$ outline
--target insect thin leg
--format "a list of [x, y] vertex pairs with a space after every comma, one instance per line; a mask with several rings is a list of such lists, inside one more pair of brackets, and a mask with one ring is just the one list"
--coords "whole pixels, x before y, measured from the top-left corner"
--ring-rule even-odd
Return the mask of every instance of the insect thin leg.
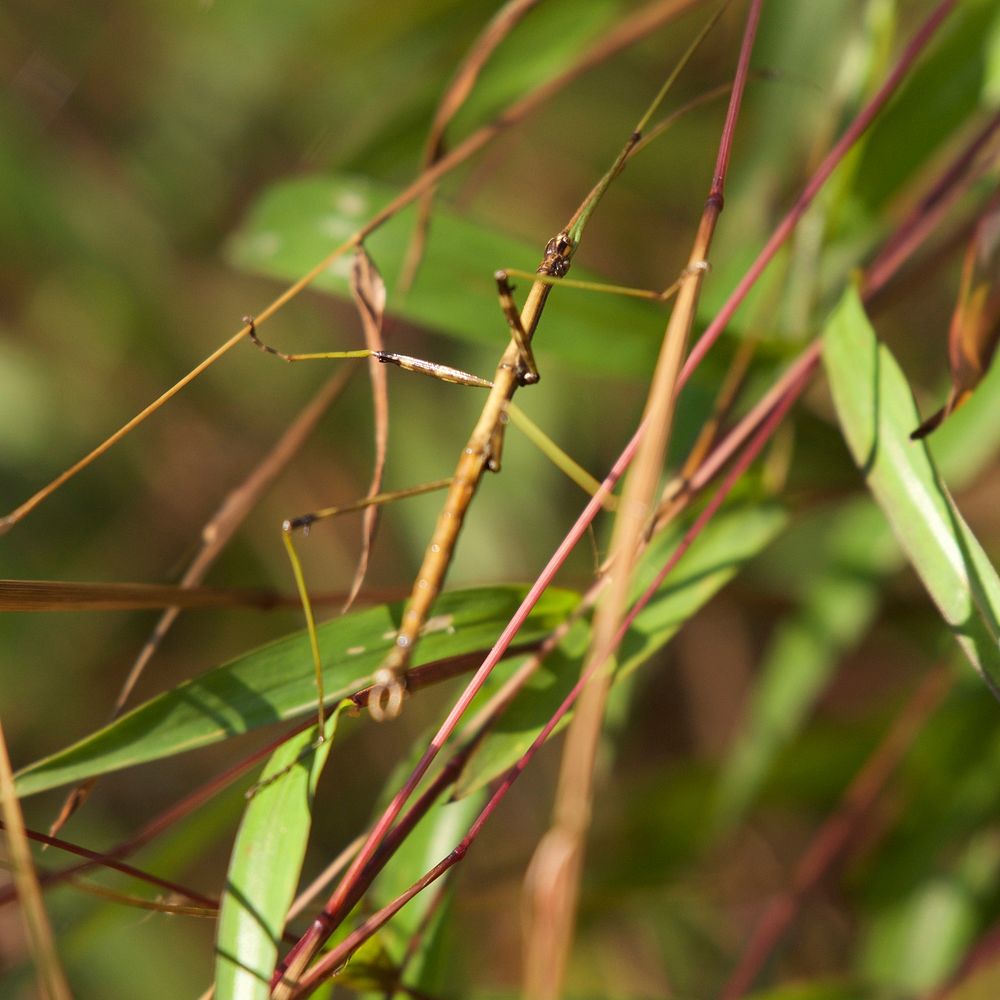
[[497, 285], [501, 308], [510, 328], [512, 337], [519, 350], [521, 370], [518, 374], [518, 380], [521, 385], [536, 384], [540, 378], [528, 337], [521, 322], [520, 316], [513, 299], [513, 290], [506, 271], [498, 270], [494, 275]]
[[290, 363], [295, 361], [359, 358], [368, 358], [374, 354], [371, 350], [363, 349], [348, 351], [299, 354], [289, 354], [281, 351], [263, 342], [257, 334], [255, 322], [252, 316], [246, 315], [241, 319], [248, 328], [248, 334], [253, 344], [263, 351]]

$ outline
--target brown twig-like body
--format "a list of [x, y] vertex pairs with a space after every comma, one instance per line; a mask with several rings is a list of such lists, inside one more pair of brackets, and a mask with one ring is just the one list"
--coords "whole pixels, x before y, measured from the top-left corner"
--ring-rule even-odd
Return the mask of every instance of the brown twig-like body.
[[[393, 648], [375, 675], [375, 688], [369, 701], [370, 711], [377, 718], [398, 714], [405, 690], [404, 676], [423, 626], [442, 586], [466, 512], [485, 471], [499, 468], [504, 411], [507, 403], [522, 383], [524, 368], [521, 349], [513, 337], [498, 364], [492, 387], [481, 414], [460, 456], [447, 497], [413, 586]], [[559, 278], [568, 271], [574, 247], [566, 233], [561, 233], [549, 241], [537, 271], [540, 275]], [[552, 286], [540, 281], [532, 285], [521, 313], [521, 327], [527, 343], [531, 340]]]

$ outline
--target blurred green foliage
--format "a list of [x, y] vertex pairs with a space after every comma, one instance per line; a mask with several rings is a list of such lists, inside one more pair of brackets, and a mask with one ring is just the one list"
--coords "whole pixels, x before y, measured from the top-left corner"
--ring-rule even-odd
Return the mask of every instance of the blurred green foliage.
[[[322, 252], [310, 203], [281, 201], [293, 192], [327, 192], [335, 177], [363, 177], [377, 191], [399, 191], [414, 175], [431, 115], [464, 51], [497, 7], [495, 0], [263, 3], [67, 4], [13, 0], [0, 9], [0, 507], [13, 508], [207, 355]], [[784, 538], [697, 615], [633, 683], [630, 709], [605, 757], [568, 996], [704, 998], [718, 994], [765, 903], [787, 885], [795, 861], [922, 675], [954, 652], [947, 633], [864, 492], [821, 387], [794, 414], [785, 502], [793, 515]], [[1000, 914], [997, 839], [997, 706], [983, 685], [962, 677], [924, 728], [863, 831], [847, 866], [811, 897], [760, 981], [762, 1000], [919, 997], [946, 980]], [[530, 264], [598, 178], [705, 15], [694, 13], [584, 75], [444, 182], [426, 268], [409, 305], [389, 303], [392, 348], [488, 374], [506, 338], [487, 285], [495, 267]], [[285, 366], [244, 344], [0, 540], [4, 577], [152, 581], [173, 580], [218, 501], [251, 469], [327, 373], [323, 366]], [[789, 357], [820, 330], [854, 268], [862, 266], [996, 102], [1000, 15], [992, 0], [964, 0], [900, 96], [837, 175], [680, 401], [675, 459], [694, 438], [740, 335], [760, 337], [747, 397], [766, 388]], [[932, 3], [865, 0], [828, 4], [766, 3], [744, 114], [737, 131], [726, 205], [700, 310], [706, 319], [720, 305], [839, 131], [878, 84]], [[0, 661], [0, 709], [16, 765], [25, 765], [98, 729], [155, 615], [4, 615]], [[551, 351], [542, 327], [536, 344], [543, 382], [518, 400], [586, 468], [602, 473], [629, 435], [644, 399], [643, 359], [654, 356], [666, 313], [652, 306], [598, 301], [580, 292], [564, 305], [553, 295]], [[662, 288], [679, 273], [707, 190], [724, 109], [719, 102], [686, 117], [628, 167], [593, 220], [578, 266], [618, 283]], [[467, 862], [432, 963], [436, 996], [468, 996], [518, 988], [518, 889], [526, 860], [548, 820], [555, 753], [534, 764]], [[211, 981], [213, 924], [135, 911], [62, 887], [47, 897], [69, 976], [79, 997], [193, 997]], [[282, 518], [364, 494], [371, 460], [370, 397], [359, 377], [211, 573], [211, 584], [291, 586], [277, 530]], [[503, 474], [483, 485], [449, 580], [452, 586], [530, 580], [582, 504], [576, 490], [511, 434]], [[638, 6], [624, 0], [545, 0], [496, 54], [449, 135], [463, 136], [577, 55]], [[443, 696], [428, 696], [391, 729], [346, 725], [321, 786], [304, 876], [313, 877], [367, 821], [384, 776], [437, 715]], [[944, 398], [945, 334], [958, 274], [955, 250], [928, 254], [872, 316], [927, 408]], [[475, 393], [391, 372], [390, 488], [447, 475], [479, 406]], [[110, 846], [255, 744], [242, 741], [107, 777], [65, 835], [90, 847]], [[995, 379], [929, 445], [987, 554], [997, 552]], [[144, 700], [300, 624], [297, 611], [185, 613], [137, 695]], [[143, 851], [134, 863], [218, 894], [243, 800], [231, 792]], [[371, 597], [403, 596], [439, 503], [432, 495], [387, 510], [366, 587]], [[286, 349], [320, 350], [359, 344], [362, 332], [349, 301], [319, 290], [300, 297], [267, 325], [267, 339]], [[303, 549], [308, 579], [319, 592], [346, 588], [358, 547], [356, 521], [317, 527]], [[737, 3], [679, 81], [672, 108], [731, 77], [744, 12]], [[266, 213], [270, 225], [294, 237], [289, 271], [247, 259], [239, 244]], [[0, 994], [31, 997], [31, 969], [17, 947], [4, 952]], [[582, 590], [593, 576], [594, 555], [581, 547], [560, 582]], [[25, 802], [28, 825], [45, 829], [60, 801], [55, 792]], [[412, 212], [379, 234], [387, 257], [407, 239]], [[469, 297], [439, 282], [454, 260], [470, 272]], [[980, 185], [952, 211], [944, 232], [983, 194]]]

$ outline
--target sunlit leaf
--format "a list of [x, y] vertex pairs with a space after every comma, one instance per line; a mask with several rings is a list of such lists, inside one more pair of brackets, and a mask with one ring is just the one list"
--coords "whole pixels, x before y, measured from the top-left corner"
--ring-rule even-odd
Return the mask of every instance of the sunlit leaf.
[[216, 940], [216, 969], [215, 992], [216, 1000], [265, 1000], [270, 995], [269, 980], [275, 966], [286, 916], [297, 886], [312, 821], [312, 807], [316, 784], [329, 756], [342, 706], [327, 719], [324, 742], [315, 746], [316, 730], [311, 728], [286, 742], [272, 755], [245, 810], [233, 848], [221, 903]]
[[994, 835], [988, 831], [972, 841], [955, 861], [951, 861], [944, 870], [928, 871], [915, 890], [895, 900], [878, 914], [865, 935], [862, 951], [862, 963], [867, 977], [884, 988], [909, 994], [919, 994], [938, 985], [951, 973], [975, 937], [981, 910], [994, 888], [1000, 865], [1000, 852]]
[[[394, 296], [411, 228], [413, 211], [406, 211], [365, 240], [388, 286], [387, 313], [450, 335], [496, 346], [498, 356], [508, 340], [507, 326], [497, 301], [494, 271], [507, 267], [534, 270], [552, 233], [539, 232], [536, 245], [519, 241], [458, 215], [443, 204], [438, 205], [418, 279], [404, 297]], [[231, 259], [241, 268], [285, 281], [297, 279], [399, 193], [397, 189], [369, 178], [339, 175], [299, 178], [274, 185], [260, 198], [229, 245]], [[550, 298], [534, 346], [542, 354], [558, 358], [573, 370], [613, 375], [645, 374], [652, 364], [664, 322], [664, 312], [649, 304], [616, 296], [575, 291], [560, 295], [557, 290]], [[350, 256], [337, 259], [314, 286], [345, 298], [349, 296]], [[574, 264], [573, 277], [589, 277], [585, 271]], [[615, 330], [613, 350], [609, 349], [607, 330]]]
[[824, 358], [841, 426], [851, 452], [907, 556], [970, 662], [981, 674], [994, 694], [1000, 696], [1000, 581], [983, 550], [955, 507], [923, 443], [909, 441], [908, 432], [915, 422], [915, 406], [910, 390], [888, 349], [878, 344], [855, 289], [849, 289], [831, 318], [824, 337]]
[[[298, 632], [269, 644], [183, 684], [143, 704], [87, 738], [20, 771], [17, 776], [18, 794], [25, 795], [203, 746], [277, 721], [297, 717], [315, 708], [315, 685], [306, 632]], [[328, 701], [334, 703], [366, 685], [392, 643], [400, 619], [402, 604], [376, 606], [325, 623], [318, 628]], [[524, 588], [505, 586], [442, 594], [415, 656], [415, 664], [428, 663], [489, 647], [520, 603]], [[535, 607], [518, 639], [525, 642], [538, 640], [562, 620], [578, 600], [571, 592], [550, 589]]]

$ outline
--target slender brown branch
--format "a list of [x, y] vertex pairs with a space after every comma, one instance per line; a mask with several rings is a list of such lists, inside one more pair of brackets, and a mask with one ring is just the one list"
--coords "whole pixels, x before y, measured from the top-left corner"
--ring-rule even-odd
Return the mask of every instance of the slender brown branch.
[[13, 879], [13, 895], [19, 899], [29, 948], [35, 962], [40, 995], [48, 1000], [71, 1000], [72, 995], [61, 965], [51, 925], [45, 908], [39, 880], [27, 841], [28, 837], [15, 787], [5, 736], [0, 723], [0, 814], [5, 835], [3, 839]]
[[[166, 891], [186, 898], [205, 907], [218, 909], [218, 900], [175, 882], [170, 881], [125, 863], [110, 855], [91, 850], [71, 842], [35, 831], [26, 828], [25, 834], [28, 839], [36, 842], [86, 859], [93, 863], [88, 866], [113, 870]], [[0, 820], [0, 829], [6, 829], [5, 824]]]
[[[538, 4], [541, 0], [508, 0], [490, 20], [474, 41], [453, 76], [440, 100], [426, 138], [421, 164], [422, 171], [430, 168], [442, 155], [447, 127], [472, 92], [479, 75], [493, 53], [523, 18]], [[411, 287], [422, 257], [430, 222], [435, 190], [432, 186], [421, 197], [418, 207], [418, 218], [405, 256], [397, 291], [404, 293]]]
[[104, 583], [40, 580], [0, 580], [0, 612], [105, 611], [137, 610], [169, 607], [173, 608], [212, 609], [231, 607], [247, 607], [267, 609], [294, 603], [293, 599], [268, 589], [217, 588], [136, 583]]

